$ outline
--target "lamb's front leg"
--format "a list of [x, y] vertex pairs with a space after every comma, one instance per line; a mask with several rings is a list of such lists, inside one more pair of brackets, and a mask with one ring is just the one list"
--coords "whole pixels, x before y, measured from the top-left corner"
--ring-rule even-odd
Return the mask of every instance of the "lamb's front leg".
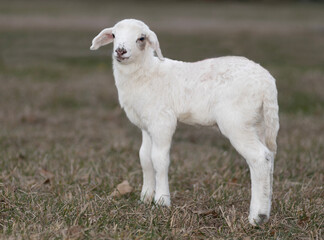
[[152, 135], [152, 159], [153, 165], [155, 172], [155, 183], [156, 181], [155, 197], [154, 199], [156, 204], [167, 206], [171, 205], [169, 186], [168, 179], [168, 171], [170, 160], [169, 154], [171, 145], [172, 138], [175, 128], [175, 124], [170, 127], [169, 126], [164, 128], [159, 131], [156, 130]]
[[149, 203], [153, 200], [155, 189], [155, 174], [151, 158], [151, 154], [152, 144], [151, 138], [147, 132], [143, 130], [142, 131], [142, 143], [139, 154], [143, 173], [143, 184], [141, 194], [141, 201], [148, 203]]

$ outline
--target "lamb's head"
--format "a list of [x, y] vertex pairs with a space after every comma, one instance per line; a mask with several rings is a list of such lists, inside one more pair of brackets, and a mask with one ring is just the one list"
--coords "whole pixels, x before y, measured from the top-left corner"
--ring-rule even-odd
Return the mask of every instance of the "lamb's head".
[[113, 52], [113, 56], [119, 63], [124, 64], [128, 64], [137, 61], [147, 55], [147, 54], [152, 55], [154, 50], [160, 60], [164, 60], [160, 49], [158, 40], [156, 34], [150, 30], [148, 26], [141, 21], [133, 19], [127, 19], [119, 22], [113, 27], [104, 29], [93, 39], [92, 43], [91, 50], [96, 50], [100, 47], [108, 44], [112, 42], [114, 43]]

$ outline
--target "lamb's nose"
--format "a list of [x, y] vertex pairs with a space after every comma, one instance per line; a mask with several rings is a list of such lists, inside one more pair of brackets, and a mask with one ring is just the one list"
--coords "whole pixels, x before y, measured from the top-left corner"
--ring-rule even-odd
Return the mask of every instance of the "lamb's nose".
[[120, 56], [121, 56], [125, 54], [126, 53], [127, 53], [126, 49], [122, 48], [118, 48], [114, 51]]

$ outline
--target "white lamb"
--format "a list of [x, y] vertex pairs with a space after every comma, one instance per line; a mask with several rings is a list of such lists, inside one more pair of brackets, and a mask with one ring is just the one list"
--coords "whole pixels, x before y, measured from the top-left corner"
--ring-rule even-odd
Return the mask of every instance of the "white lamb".
[[156, 34], [140, 20], [127, 19], [117, 23], [114, 27], [102, 30], [93, 40], [90, 49], [95, 50], [104, 45], [114, 42], [113, 61], [113, 71], [118, 92], [120, 105], [125, 111], [130, 121], [142, 130], [142, 144], [139, 152], [141, 165], [143, 170], [143, 184], [141, 194], [141, 200], [145, 202], [151, 202], [154, 196], [155, 203], [170, 206], [170, 195], [168, 181], [169, 153], [172, 139], [178, 120], [185, 123], [207, 126], [218, 126], [220, 130], [230, 141], [233, 146], [246, 160], [249, 165], [252, 185], [252, 192], [250, 208], [249, 221], [252, 225], [260, 224], [268, 220], [271, 207], [273, 165], [276, 152], [276, 139], [279, 126], [277, 94], [275, 79], [261, 66], [243, 57], [232, 56], [209, 59], [193, 63], [189, 63], [163, 58]]

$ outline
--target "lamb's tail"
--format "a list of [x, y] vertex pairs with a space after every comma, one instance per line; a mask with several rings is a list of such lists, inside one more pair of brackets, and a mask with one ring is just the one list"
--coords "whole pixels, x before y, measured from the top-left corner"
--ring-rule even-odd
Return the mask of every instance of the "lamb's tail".
[[279, 129], [279, 120], [278, 111], [279, 109], [277, 99], [277, 90], [275, 85], [275, 81], [273, 78], [273, 84], [270, 85], [265, 93], [263, 101], [263, 111], [265, 127], [265, 141], [266, 145], [269, 149], [271, 151], [275, 154], [276, 154], [277, 148], [276, 140], [278, 131]]

